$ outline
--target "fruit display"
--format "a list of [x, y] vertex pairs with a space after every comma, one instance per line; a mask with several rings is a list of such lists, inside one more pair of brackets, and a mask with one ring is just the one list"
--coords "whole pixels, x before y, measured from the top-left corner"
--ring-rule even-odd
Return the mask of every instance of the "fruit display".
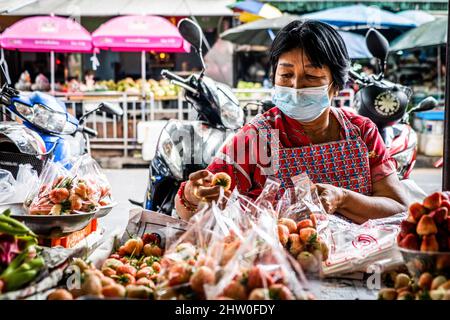
[[445, 193], [439, 192], [435, 192], [424, 199], [423, 203], [415, 203], [411, 204], [408, 210], [408, 216], [406, 220], [402, 221], [401, 226], [401, 230], [397, 239], [398, 244], [401, 248], [413, 250], [418, 250], [422, 252], [448, 252], [450, 249], [450, 218], [448, 214], [450, 207], [449, 196]]
[[111, 202], [111, 196], [110, 189], [104, 185], [98, 183], [93, 179], [87, 179], [63, 176], [59, 176], [51, 183], [42, 185], [36, 197], [31, 203], [29, 207], [29, 214], [34, 215], [65, 215], [80, 212], [90, 212], [99, 207], [107, 205]]
[[278, 236], [281, 243], [292, 256], [297, 259], [297, 260], [305, 272], [318, 272], [322, 261], [326, 261], [328, 258], [329, 249], [326, 243], [318, 234], [316, 228], [317, 222], [314, 214], [311, 214], [309, 218], [302, 219], [296, 223], [293, 219], [287, 218], [279, 218], [277, 228]]
[[422, 273], [418, 279], [411, 278], [408, 274], [393, 272], [389, 276], [389, 286], [380, 290], [378, 295], [378, 299], [383, 300], [450, 300], [450, 280], [442, 275], [433, 276], [431, 273], [427, 272]]
[[[253, 82], [248, 82], [240, 80], [237, 84], [237, 89], [251, 90], [255, 90], [263, 88], [261, 83]], [[245, 99], [256, 98], [260, 95], [255, 96], [255, 94], [250, 92], [240, 92], [235, 95], [240, 99]]]
[[140, 237], [134, 237], [129, 239], [104, 261], [100, 269], [78, 258], [73, 260], [73, 266], [75, 266], [81, 271], [81, 278], [80, 285], [70, 289], [59, 288], [50, 293], [47, 298], [49, 300], [71, 300], [84, 296], [88, 296], [98, 298], [111, 298], [116, 299], [120, 298], [137, 299], [153, 299], [155, 291], [157, 277], [161, 269], [160, 259], [163, 253], [159, 236], [153, 233], [147, 233]]
[[168, 80], [164, 79], [158, 81], [153, 79], [150, 79], [145, 82], [140, 79], [135, 80], [130, 77], [128, 77], [117, 82], [110, 80], [97, 81], [94, 86], [96, 91], [114, 91], [125, 92], [129, 94], [142, 94], [142, 87], [144, 87], [144, 91], [148, 96], [150, 92], [154, 95], [155, 99], [162, 99], [177, 98], [180, 89], [176, 86], [170, 83]]
[[44, 260], [41, 254], [41, 250], [37, 245], [38, 240], [35, 234], [23, 224], [9, 216], [11, 211], [7, 210], [0, 214], [0, 294], [13, 291], [18, 290], [26, 286], [35, 280], [44, 268]]

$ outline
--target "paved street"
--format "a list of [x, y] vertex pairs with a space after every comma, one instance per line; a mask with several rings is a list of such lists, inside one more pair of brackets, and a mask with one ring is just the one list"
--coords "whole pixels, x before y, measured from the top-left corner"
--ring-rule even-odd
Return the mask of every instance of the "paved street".
[[[111, 214], [103, 219], [102, 223], [110, 230], [118, 226], [125, 227], [127, 221], [129, 209], [133, 207], [128, 201], [129, 197], [141, 201], [143, 199], [148, 177], [148, 171], [145, 169], [123, 169], [121, 170], [106, 170], [106, 173], [112, 186], [113, 194], [119, 205], [111, 212]], [[440, 190], [441, 187], [442, 171], [438, 169], [415, 169], [411, 178], [415, 180], [418, 185], [427, 193], [429, 193]]]

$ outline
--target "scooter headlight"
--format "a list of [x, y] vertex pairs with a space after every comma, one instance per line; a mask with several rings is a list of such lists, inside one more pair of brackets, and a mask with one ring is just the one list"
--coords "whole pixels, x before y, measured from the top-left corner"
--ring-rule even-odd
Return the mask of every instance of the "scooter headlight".
[[56, 133], [63, 133], [71, 128], [68, 127], [66, 128], [67, 117], [65, 113], [55, 111], [50, 109], [43, 105], [39, 104], [35, 104], [31, 107], [27, 105], [18, 102], [14, 102], [14, 105], [18, 113], [34, 125], [45, 130]]
[[159, 140], [158, 151], [161, 155], [169, 167], [175, 178], [180, 180], [183, 179], [182, 166], [182, 159], [177, 147], [174, 143], [169, 134], [166, 130], [162, 130]]

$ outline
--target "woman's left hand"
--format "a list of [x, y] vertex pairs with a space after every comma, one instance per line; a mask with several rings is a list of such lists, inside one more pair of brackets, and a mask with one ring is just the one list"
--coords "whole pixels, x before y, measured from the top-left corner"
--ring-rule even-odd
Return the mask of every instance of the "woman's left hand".
[[328, 214], [332, 214], [338, 210], [342, 205], [344, 201], [345, 197], [345, 191], [341, 188], [328, 184], [323, 184], [317, 183], [319, 184], [315, 184], [318, 189], [319, 196], [321, 201], [324, 208]]

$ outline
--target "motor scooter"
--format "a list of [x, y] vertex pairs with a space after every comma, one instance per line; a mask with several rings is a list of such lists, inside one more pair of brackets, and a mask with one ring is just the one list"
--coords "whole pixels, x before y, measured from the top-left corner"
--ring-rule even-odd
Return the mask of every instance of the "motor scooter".
[[149, 179], [143, 202], [129, 199], [131, 203], [141, 206], [146, 209], [171, 215], [174, 210], [174, 199], [181, 183], [189, 178], [190, 173], [206, 168], [222, 145], [244, 124], [244, 112], [230, 87], [224, 84], [216, 82], [204, 74], [206, 69], [203, 58], [202, 50], [203, 42], [203, 34], [200, 27], [191, 20], [186, 18], [181, 20], [178, 25], [179, 32], [191, 45], [195, 50], [203, 66], [202, 71], [198, 74], [192, 74], [185, 78], [179, 76], [167, 70], [162, 70], [161, 75], [172, 83], [184, 89], [185, 93], [185, 99], [193, 108], [197, 114], [197, 120], [191, 121], [169, 120], [161, 132], [157, 144], [155, 155], [149, 166]]
[[[29, 163], [39, 174], [47, 161], [63, 161], [75, 156], [80, 156], [90, 151], [89, 137], [97, 137], [97, 131], [84, 125], [86, 118], [94, 112], [101, 111], [111, 115], [122, 116], [123, 112], [120, 107], [103, 102], [77, 119], [68, 111], [63, 101], [43, 92], [34, 92], [30, 94], [24, 94], [11, 87], [8, 75], [4, 74], [7, 81], [0, 90], [0, 106], [5, 116], [9, 117], [11, 121], [0, 121], [0, 168], [10, 171], [15, 178], [21, 164]], [[12, 119], [11, 113], [15, 115], [19, 119]], [[3, 73], [8, 69], [2, 66]]]
[[355, 106], [357, 114], [370, 118], [377, 126], [379, 131], [390, 154], [396, 162], [397, 172], [400, 179], [408, 179], [416, 161], [417, 149], [417, 135], [410, 125], [410, 117], [413, 113], [431, 110], [437, 107], [438, 103], [436, 99], [432, 97], [428, 97], [424, 99], [416, 106], [410, 106], [410, 99], [413, 93], [410, 88], [397, 83], [390, 82], [384, 78], [384, 71], [389, 50], [389, 43], [383, 35], [374, 29], [370, 29], [366, 35], [366, 43], [369, 50], [374, 57], [378, 59], [381, 72], [375, 75], [367, 75], [363, 73], [359, 73], [351, 69], [349, 73], [350, 78], [359, 85], [359, 89], [355, 95]]

